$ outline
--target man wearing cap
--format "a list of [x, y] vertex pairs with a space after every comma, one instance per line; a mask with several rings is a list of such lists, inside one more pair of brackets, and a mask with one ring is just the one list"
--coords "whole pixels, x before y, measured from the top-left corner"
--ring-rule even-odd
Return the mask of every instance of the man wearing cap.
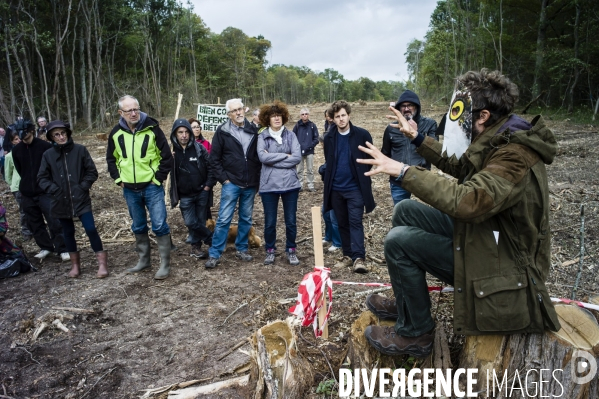
[[19, 188], [21, 195], [23, 210], [27, 217], [27, 221], [36, 243], [42, 249], [35, 257], [39, 259], [43, 259], [53, 252], [59, 253], [63, 261], [69, 261], [70, 257], [66, 249], [62, 229], [58, 220], [53, 217], [51, 210], [51, 199], [38, 184], [37, 177], [44, 152], [53, 147], [50, 143], [35, 137], [36, 132], [35, 127], [29, 120], [21, 119], [14, 124], [13, 133], [21, 138], [21, 142], [13, 148], [12, 153], [15, 168], [21, 177]]
[[171, 170], [172, 156], [167, 140], [157, 121], [141, 111], [138, 100], [134, 96], [126, 95], [118, 100], [119, 113], [121, 117], [118, 124], [113, 128], [109, 136], [106, 158], [109, 172], [116, 184], [122, 188], [132, 222], [132, 230], [135, 234], [137, 251], [140, 259], [134, 268], [127, 269], [127, 273], [136, 273], [150, 268], [150, 242], [148, 231], [146, 208], [149, 213], [153, 232], [155, 233], [161, 260], [160, 267], [154, 279], [166, 279], [170, 272], [170, 260], [171, 242], [170, 229], [168, 224], [163, 183]]
[[[415, 166], [420, 166], [430, 170], [431, 166], [417, 151], [417, 148], [398, 128], [388, 125], [384, 131], [383, 140], [381, 151], [384, 155], [404, 164]], [[436, 136], [437, 124], [435, 120], [421, 116], [421, 107], [419, 98], [415, 93], [410, 90], [406, 90], [401, 95], [395, 104], [394, 108], [398, 110], [418, 132], [420, 134], [425, 137], [429, 136], [438, 141]], [[394, 205], [405, 199], [409, 199], [412, 194], [410, 192], [402, 188], [400, 182], [393, 178], [389, 177], [391, 193]]]

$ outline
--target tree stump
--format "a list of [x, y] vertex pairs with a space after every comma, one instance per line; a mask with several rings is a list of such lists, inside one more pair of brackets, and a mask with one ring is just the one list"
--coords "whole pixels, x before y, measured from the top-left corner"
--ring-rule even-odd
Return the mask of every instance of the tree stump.
[[254, 391], [254, 399], [264, 399], [301, 398], [309, 392], [313, 383], [313, 376], [310, 363], [298, 355], [295, 334], [289, 321], [282, 321], [278, 320], [259, 329], [252, 338], [253, 349], [251, 354], [250, 377], [250, 389]]
[[573, 399], [598, 398], [597, 376], [590, 378], [596, 373], [599, 350], [599, 324], [590, 312], [577, 306], [561, 304], [555, 306], [562, 328], [557, 332], [548, 331], [543, 334], [520, 334], [500, 336], [492, 335], [466, 337], [460, 360], [460, 368], [478, 368], [476, 391], [484, 393], [485, 397], [505, 398], [554, 397]]

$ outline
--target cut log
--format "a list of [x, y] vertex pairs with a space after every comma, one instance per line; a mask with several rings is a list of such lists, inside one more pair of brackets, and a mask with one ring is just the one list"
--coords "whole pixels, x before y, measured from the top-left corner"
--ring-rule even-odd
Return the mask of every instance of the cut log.
[[476, 391], [488, 392], [491, 397], [502, 398], [557, 397], [573, 399], [597, 398], [597, 378], [581, 383], [588, 372], [582, 368], [585, 364], [592, 368], [597, 365], [599, 350], [599, 326], [595, 318], [589, 311], [573, 305], [557, 304], [555, 306], [562, 328], [557, 332], [548, 331], [543, 334], [519, 334], [500, 336], [495, 335], [466, 337], [460, 360], [460, 368], [478, 368]]
[[[349, 339], [347, 356], [345, 362], [341, 367], [349, 370], [364, 369], [368, 370], [367, 374], [370, 375], [370, 371], [374, 368], [382, 369], [387, 368], [394, 370], [400, 367], [404, 364], [408, 356], [391, 356], [383, 355], [370, 345], [365, 337], [364, 332], [367, 326], [376, 325], [394, 327], [395, 321], [379, 320], [374, 314], [369, 311], [364, 311], [352, 325]], [[436, 329], [436, 340], [434, 349], [430, 356], [424, 359], [421, 359], [419, 365], [414, 367], [427, 368], [451, 369], [451, 364], [450, 355], [446, 340], [446, 337], [442, 326], [438, 325]], [[364, 392], [364, 385], [362, 380], [360, 380], [360, 392]], [[404, 384], [407, 384], [407, 379], [404, 379]], [[379, 390], [377, 386], [375, 393]]]
[[276, 321], [259, 329], [252, 338], [253, 349], [251, 354], [250, 379], [249, 389], [254, 392], [254, 399], [303, 398], [310, 390], [313, 383], [313, 375], [310, 363], [301, 357], [297, 351], [296, 337], [289, 319], [285, 321]]

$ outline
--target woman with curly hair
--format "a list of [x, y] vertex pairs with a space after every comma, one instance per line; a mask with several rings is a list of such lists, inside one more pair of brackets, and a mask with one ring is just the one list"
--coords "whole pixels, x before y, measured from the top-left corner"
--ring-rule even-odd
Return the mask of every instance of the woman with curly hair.
[[276, 226], [279, 198], [282, 201], [286, 228], [286, 255], [290, 265], [300, 265], [296, 252], [296, 241], [297, 230], [296, 217], [299, 192], [301, 186], [296, 169], [301, 159], [301, 148], [296, 135], [283, 126], [289, 119], [289, 112], [285, 103], [276, 101], [272, 104], [261, 105], [259, 114], [260, 124], [266, 127], [259, 136], [257, 146], [258, 156], [262, 164], [259, 191], [263, 204], [265, 221], [264, 226], [265, 245], [267, 253], [264, 264], [273, 264], [275, 259]]
[[210, 154], [211, 148], [211, 143], [203, 137], [202, 132], [201, 124], [197, 119], [193, 118], [189, 118], [188, 121], [191, 125], [195, 141], [203, 145]]

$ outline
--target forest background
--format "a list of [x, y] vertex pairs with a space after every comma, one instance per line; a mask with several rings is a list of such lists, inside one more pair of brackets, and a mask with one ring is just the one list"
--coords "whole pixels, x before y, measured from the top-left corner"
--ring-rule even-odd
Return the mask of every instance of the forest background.
[[83, 129], [100, 129], [112, 124], [117, 110], [116, 99], [124, 94], [134, 95], [140, 100], [143, 110], [157, 118], [173, 115], [178, 93], [183, 93], [183, 115], [193, 114], [197, 102], [213, 104], [234, 97], [241, 97], [252, 106], [278, 99], [291, 104], [305, 104], [338, 100], [394, 101], [405, 88], [413, 89], [429, 104], [448, 104], [454, 87], [454, 77], [466, 71], [485, 67], [500, 70], [517, 83], [520, 89], [522, 106], [534, 100], [532, 110], [585, 123], [595, 119], [599, 103], [599, 0], [438, 0], [424, 40], [412, 39], [404, 56], [409, 74], [408, 81], [374, 81], [365, 77], [350, 81], [332, 67], [318, 72], [303, 66], [268, 64], [267, 57], [272, 42], [263, 36], [251, 37], [235, 27], [229, 27], [219, 34], [211, 32], [190, 4], [185, 5], [172, 0], [9, 0], [0, 3], [0, 125], [5, 126], [21, 114], [32, 117], [44, 114], [49, 120], [61, 118]]

